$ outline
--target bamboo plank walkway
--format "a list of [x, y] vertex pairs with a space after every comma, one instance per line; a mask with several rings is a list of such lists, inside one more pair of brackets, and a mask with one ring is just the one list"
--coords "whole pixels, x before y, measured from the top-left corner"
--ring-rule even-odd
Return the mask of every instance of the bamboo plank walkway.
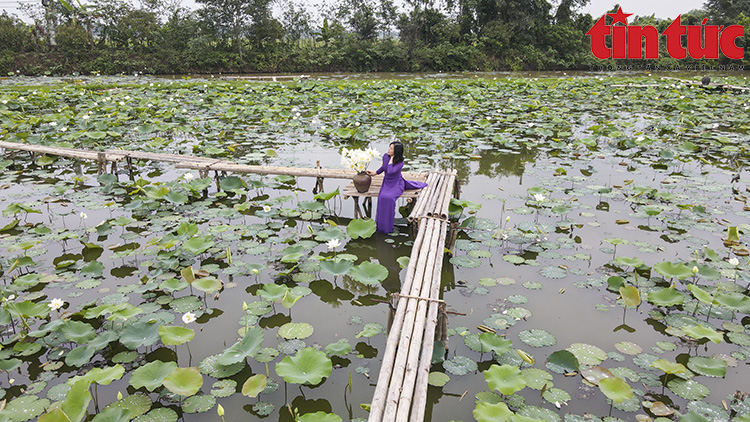
[[398, 299], [396, 312], [388, 336], [382, 364], [372, 401], [368, 422], [383, 422], [400, 421], [422, 422], [425, 414], [429, 371], [431, 364], [439, 307], [444, 306], [439, 298], [442, 266], [446, 237], [449, 225], [447, 218], [449, 205], [453, 190], [456, 174], [454, 170], [450, 172], [432, 171], [427, 178], [428, 185], [418, 197], [414, 208], [408, 219], [418, 224], [419, 229], [415, 239], [405, 279]]

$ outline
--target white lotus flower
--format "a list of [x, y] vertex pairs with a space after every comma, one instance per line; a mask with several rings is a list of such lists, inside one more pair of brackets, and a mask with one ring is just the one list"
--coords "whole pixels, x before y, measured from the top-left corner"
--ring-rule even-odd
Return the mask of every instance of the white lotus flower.
[[192, 173], [186, 173], [183, 175], [183, 179], [187, 181], [189, 181], [193, 179], [194, 177]]
[[263, 211], [267, 213], [271, 211], [271, 207], [267, 205], [266, 204], [263, 208]]
[[65, 303], [62, 299], [58, 298], [55, 298], [51, 300], [51, 302], [47, 306], [51, 309], [50, 310], [56, 311], [60, 309]]
[[341, 245], [341, 241], [337, 238], [328, 241], [327, 243], [327, 247], [330, 249], [334, 249], [340, 246]]
[[87, 219], [88, 217], [86, 213], [82, 212], [80, 212], [80, 218], [83, 219]]
[[739, 265], [739, 261], [738, 259], [733, 257], [728, 260], [729, 264], [735, 266]]
[[191, 312], [186, 312], [182, 317], [182, 321], [186, 324], [188, 324], [194, 322], [196, 319], [195, 314]]
[[544, 200], [545, 198], [543, 194], [542, 194], [536, 193], [538, 194], [534, 194], [534, 196], [533, 196], [535, 200], [540, 202]]

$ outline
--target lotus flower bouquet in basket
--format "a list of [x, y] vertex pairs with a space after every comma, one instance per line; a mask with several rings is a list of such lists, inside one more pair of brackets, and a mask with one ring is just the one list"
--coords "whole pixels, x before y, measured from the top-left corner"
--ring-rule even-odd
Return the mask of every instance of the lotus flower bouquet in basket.
[[371, 148], [365, 149], [352, 149], [344, 148], [342, 151], [342, 159], [341, 163], [348, 169], [356, 171], [357, 175], [353, 179], [354, 185], [358, 192], [363, 193], [368, 191], [371, 183], [371, 178], [366, 172], [368, 165], [378, 154], [377, 150]]

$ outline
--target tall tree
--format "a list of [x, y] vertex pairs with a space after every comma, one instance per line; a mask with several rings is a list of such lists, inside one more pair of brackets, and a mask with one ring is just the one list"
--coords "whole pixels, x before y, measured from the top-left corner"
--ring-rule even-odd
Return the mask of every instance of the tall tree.
[[201, 17], [217, 31], [217, 35], [223, 39], [230, 39], [233, 46], [236, 49], [241, 61], [243, 57], [242, 42], [243, 36], [249, 29], [253, 23], [257, 23], [264, 20], [268, 16], [270, 16], [270, 6], [271, 0], [199, 0], [197, 1], [204, 6], [199, 11]]
[[750, 16], [750, 0], [706, 0], [704, 7], [715, 22], [712, 24], [729, 24], [736, 23], [742, 13], [746, 17]]

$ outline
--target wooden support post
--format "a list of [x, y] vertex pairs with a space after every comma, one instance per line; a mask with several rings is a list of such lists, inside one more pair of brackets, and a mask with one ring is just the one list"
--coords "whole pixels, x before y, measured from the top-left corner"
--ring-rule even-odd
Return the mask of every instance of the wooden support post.
[[215, 171], [215, 176], [214, 176], [217, 192], [221, 191], [220, 187], [220, 183], [219, 170]]
[[29, 156], [32, 163], [33, 164], [35, 164], [35, 153], [31, 151], [29, 151]]
[[454, 182], [454, 198], [459, 199], [460, 199], [461, 189], [461, 183], [459, 179], [457, 177]]
[[119, 177], [117, 173], [118, 171], [117, 167], [117, 163], [116, 161], [112, 161], [111, 166], [111, 173], [116, 176], [118, 181], [119, 181]]
[[128, 166], [129, 177], [131, 181], [134, 181], [134, 168], [132, 160], [132, 157], [128, 156], [126, 156], [127, 168]]
[[357, 196], [353, 196], [354, 206], [354, 217], [355, 219], [364, 217], [359, 203], [359, 197]]
[[372, 198], [370, 197], [366, 197], [363, 201], [363, 205], [365, 213], [365, 215], [369, 218], [373, 217], [372, 216]]
[[98, 174], [99, 175], [103, 174], [106, 170], [106, 153], [102, 152], [98, 152], [97, 154]]
[[450, 232], [448, 245], [447, 247], [450, 252], [448, 253], [452, 256], [454, 255], [454, 251], [455, 245], [457, 239], [459, 223], [457, 222], [453, 222], [450, 226]]

